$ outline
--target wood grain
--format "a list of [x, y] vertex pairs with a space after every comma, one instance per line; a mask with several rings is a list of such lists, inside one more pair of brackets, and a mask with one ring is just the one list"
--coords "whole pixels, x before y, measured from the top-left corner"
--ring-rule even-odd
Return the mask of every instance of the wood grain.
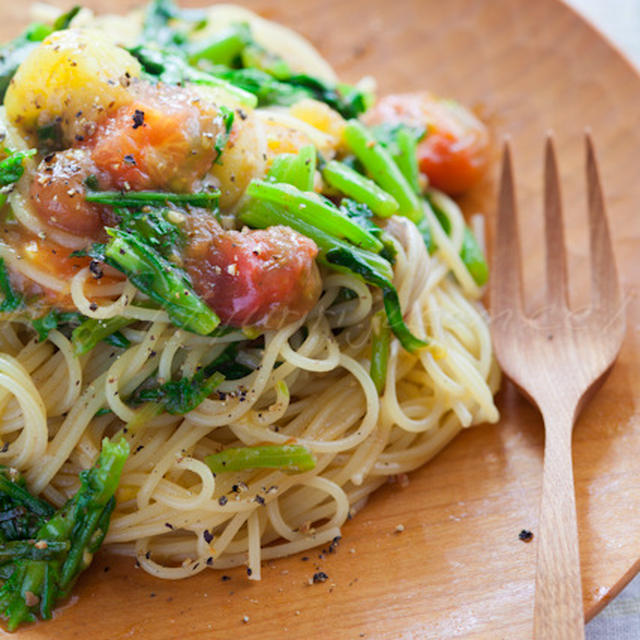
[[553, 138], [548, 135], [545, 145], [544, 180], [544, 230], [546, 261], [545, 306], [533, 316], [525, 314], [522, 287], [522, 255], [518, 234], [518, 219], [510, 144], [505, 143], [500, 183], [490, 289], [493, 344], [498, 361], [503, 371], [541, 410], [545, 428], [544, 464], [539, 524], [534, 615], [534, 639], [539, 640], [584, 640], [584, 622], [577, 523], [571, 449], [572, 431], [580, 410], [598, 388], [618, 355], [625, 330], [625, 319], [604, 201], [592, 140], [586, 135], [586, 157], [590, 238], [591, 280], [590, 303], [585, 312], [578, 313], [569, 306], [566, 267], [566, 248], [559, 175]]
[[[529, 298], [540, 303], [543, 263], [541, 217], [532, 207], [540, 202], [542, 155], [540, 141], [549, 127], [554, 129], [560, 155], [573, 301], [579, 303], [589, 277], [582, 137], [585, 125], [591, 126], [598, 150], [626, 303], [628, 332], [620, 357], [604, 387], [583, 413], [574, 430], [573, 444], [584, 605], [590, 618], [638, 571], [640, 508], [640, 304], [638, 300], [640, 232], [638, 168], [640, 164], [640, 79], [633, 68], [572, 11], [555, 0], [447, 0], [346, 1], [342, 0], [254, 0], [244, 3], [305, 33], [348, 80], [372, 73], [379, 79], [381, 93], [426, 88], [474, 105], [491, 127], [495, 141], [510, 133], [516, 157]], [[205, 573], [182, 583], [159, 582], [133, 567], [131, 561], [101, 554], [78, 585], [76, 598], [50, 622], [19, 632], [20, 640], [89, 637], [93, 640], [196, 638], [266, 640], [297, 638], [397, 640], [459, 638], [497, 640], [531, 636], [536, 540], [526, 545], [517, 539], [522, 527], [537, 532], [544, 430], [538, 413], [507, 384], [499, 395], [501, 424], [467, 430], [427, 467], [411, 475], [410, 487], [385, 486], [344, 529], [342, 541], [335, 554], [315, 553], [266, 564], [263, 583], [250, 583], [241, 569], [227, 572], [232, 579], [223, 583], [219, 573]], [[496, 144], [494, 168], [483, 184], [461, 201], [467, 213], [494, 210], [499, 148]], [[12, 37], [27, 20], [28, 3], [2, 2], [0, 38]], [[306, 584], [318, 565], [330, 578], [324, 584]], [[110, 10], [134, 6], [134, 1], [111, 0]], [[393, 533], [397, 524], [404, 524], [404, 533]], [[96, 7], [107, 3], [93, 0], [85, 3]]]

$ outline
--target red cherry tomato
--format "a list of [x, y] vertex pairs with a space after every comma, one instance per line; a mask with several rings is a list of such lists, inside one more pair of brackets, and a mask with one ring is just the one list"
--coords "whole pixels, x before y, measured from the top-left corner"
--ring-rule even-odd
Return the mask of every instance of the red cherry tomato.
[[418, 161], [421, 172], [427, 176], [431, 185], [451, 195], [457, 195], [467, 190], [477, 182], [486, 168], [488, 161], [489, 136], [486, 127], [467, 109], [455, 101], [437, 97], [427, 92], [388, 95], [381, 99], [366, 116], [367, 122], [371, 124], [403, 122], [407, 124], [423, 126], [427, 128], [426, 136], [418, 145]]
[[192, 223], [185, 265], [197, 293], [220, 317], [224, 324], [237, 327], [252, 326], [277, 329], [306, 315], [316, 303], [321, 291], [321, 281], [315, 261], [317, 250], [316, 243], [288, 227], [277, 226], [262, 230], [224, 231], [211, 218], [204, 217]]

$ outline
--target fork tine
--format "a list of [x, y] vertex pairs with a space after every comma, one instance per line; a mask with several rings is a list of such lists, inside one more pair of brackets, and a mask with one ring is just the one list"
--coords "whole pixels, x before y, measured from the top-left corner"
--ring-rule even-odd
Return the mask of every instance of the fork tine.
[[508, 138], [504, 143], [502, 166], [496, 223], [496, 230], [492, 266], [492, 272], [496, 275], [491, 280], [490, 296], [494, 317], [498, 314], [514, 309], [522, 311], [522, 289], [521, 254], [518, 230], [517, 211], [513, 178], [512, 155]]
[[585, 134], [586, 142], [586, 166], [590, 231], [591, 269], [591, 294], [592, 306], [597, 309], [606, 309], [615, 312], [619, 303], [620, 295], [617, 272], [598, 169], [593, 141], [588, 130]]
[[567, 284], [566, 253], [564, 239], [564, 229], [560, 188], [555, 149], [552, 135], [548, 134], [546, 139], [545, 150], [544, 207], [546, 252], [546, 294], [549, 314], [561, 313], [567, 305]]

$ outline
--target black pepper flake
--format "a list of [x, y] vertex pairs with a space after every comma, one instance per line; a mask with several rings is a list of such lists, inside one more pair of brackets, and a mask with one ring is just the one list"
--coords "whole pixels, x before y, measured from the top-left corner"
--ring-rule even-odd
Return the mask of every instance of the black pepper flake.
[[98, 309], [98, 305], [94, 302], [91, 302], [89, 306], [89, 308], [91, 311], [95, 311]]
[[265, 501], [263, 497], [259, 495], [256, 495], [254, 499], [254, 501], [263, 506], [265, 505]]
[[309, 556], [304, 556], [300, 559], [303, 561], [308, 561], [310, 559]]
[[51, 163], [55, 156], [55, 153], [51, 153], [47, 155], [44, 158], [45, 163]]
[[151, 555], [150, 551], [147, 551], [145, 554], [145, 558], [148, 559], [150, 559], [150, 555]]
[[99, 279], [103, 277], [103, 270], [101, 266], [99, 261], [95, 260], [92, 260], [89, 265], [89, 269], [95, 279]]
[[220, 506], [224, 506], [227, 504], [228, 500], [228, 498], [224, 495], [219, 498], [218, 502]]
[[528, 543], [529, 542], [533, 539], [534, 535], [531, 531], [524, 529], [520, 531], [519, 535], [519, 539], [524, 542]]
[[152, 592], [150, 594], [151, 599], [152, 598], [156, 597], [156, 593]]
[[123, 159], [125, 164], [132, 166], [136, 166], [136, 161], [133, 155], [131, 154], [125, 154]]
[[134, 453], [138, 453], [140, 451], [144, 448], [144, 445], [138, 445], [138, 447], [136, 448]]
[[212, 542], [214, 537], [212, 533], [208, 530], [204, 530], [203, 535], [204, 540], [209, 544]]
[[136, 129], [144, 125], [144, 118], [145, 114], [144, 111], [143, 111], [136, 109], [133, 116], [132, 117], [134, 123], [132, 129]]
[[237, 109], [237, 113], [241, 120], [246, 120], [247, 116], [247, 114], [244, 110], [240, 109]]
[[221, 578], [221, 579], [223, 582], [227, 582], [231, 580], [231, 576], [226, 575], [222, 575]]
[[252, 575], [252, 570], [249, 566], [247, 569], [247, 575], [250, 576]]
[[338, 536], [334, 537], [328, 548], [328, 552], [330, 553], [334, 553], [341, 539], [341, 536]]
[[171, 524], [167, 522], [165, 522], [165, 527], [167, 527], [169, 529], [173, 530], [174, 528], [175, 527]]
[[213, 564], [213, 557], [208, 557], [206, 561], [206, 563], [208, 566], [212, 566]]
[[104, 572], [107, 573], [110, 569], [110, 567], [109, 566], [105, 566], [104, 568]]
[[322, 583], [328, 580], [328, 576], [325, 572], [321, 571], [317, 572], [313, 575], [313, 583]]
[[1, 453], [6, 453], [9, 449], [10, 443], [6, 442], [6, 444], [5, 442], [0, 450]]

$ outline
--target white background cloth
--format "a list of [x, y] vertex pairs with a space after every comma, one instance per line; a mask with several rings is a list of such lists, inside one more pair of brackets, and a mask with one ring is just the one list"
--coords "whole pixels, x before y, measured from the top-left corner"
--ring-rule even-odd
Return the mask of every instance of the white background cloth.
[[[624, 52], [636, 65], [640, 68], [640, 0], [564, 0], [579, 11]], [[586, 640], [640, 640], [640, 575], [638, 575], [617, 598], [587, 625]]]

